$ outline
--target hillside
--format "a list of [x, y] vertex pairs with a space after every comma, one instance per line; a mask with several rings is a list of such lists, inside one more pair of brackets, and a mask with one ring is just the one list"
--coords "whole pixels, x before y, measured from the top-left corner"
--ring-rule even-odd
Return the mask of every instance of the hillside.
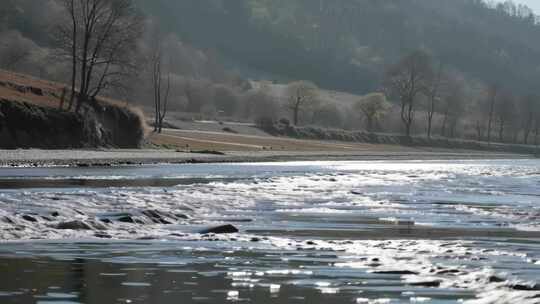
[[443, 63], [463, 73], [468, 77], [486, 82], [499, 82], [521, 91], [535, 90], [540, 76], [540, 28], [532, 11], [525, 7], [508, 4], [492, 7], [483, 1], [469, 0], [413, 0], [391, 1], [346, 0], [328, 1], [296, 0], [279, 1], [255, 0], [188, 0], [184, 1], [158, 0], [154, 1], [139, 1], [144, 11], [156, 17], [164, 28], [177, 33], [182, 39], [203, 49], [216, 49], [222, 56], [222, 60], [238, 67], [250, 76], [269, 77], [279, 80], [302, 79], [312, 80], [323, 88], [365, 93], [378, 89], [384, 67], [396, 61], [406, 52], [419, 48], [425, 48]]

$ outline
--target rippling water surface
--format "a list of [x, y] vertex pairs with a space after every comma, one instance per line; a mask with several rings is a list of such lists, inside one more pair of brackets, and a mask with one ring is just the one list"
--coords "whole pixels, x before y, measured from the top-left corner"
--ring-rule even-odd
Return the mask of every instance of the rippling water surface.
[[[304, 162], [253, 164], [166, 165], [134, 167], [82, 168], [0, 168], [0, 303], [166, 303], [218, 303], [227, 302], [284, 303], [540, 303], [540, 160], [495, 160], [491, 161]], [[226, 234], [200, 234], [200, 230], [225, 224], [235, 225], [240, 233]]]

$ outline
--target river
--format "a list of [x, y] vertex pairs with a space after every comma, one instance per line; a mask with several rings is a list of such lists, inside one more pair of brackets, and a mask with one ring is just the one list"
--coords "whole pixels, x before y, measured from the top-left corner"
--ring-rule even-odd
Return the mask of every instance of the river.
[[[74, 304], [79, 303], [218, 303], [233, 302], [266, 303], [540, 303], [540, 160], [470, 160], [466, 161], [355, 161], [169, 165], [74, 168], [0, 168], [0, 303]], [[205, 229], [225, 224], [234, 225], [240, 232], [229, 234], [198, 233]]]

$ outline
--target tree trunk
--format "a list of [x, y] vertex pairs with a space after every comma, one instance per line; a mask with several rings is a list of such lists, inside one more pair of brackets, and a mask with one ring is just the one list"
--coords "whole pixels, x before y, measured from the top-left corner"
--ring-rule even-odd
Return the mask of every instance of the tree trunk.
[[535, 130], [535, 134], [534, 143], [537, 147], [539, 145], [539, 141], [538, 138], [539, 140], [540, 127], [540, 123], [537, 123]]
[[413, 120], [414, 110], [413, 99], [411, 98], [410, 97], [408, 102], [402, 104], [401, 117], [406, 129], [406, 135], [407, 137], [411, 137], [411, 132]]
[[446, 127], [448, 119], [449, 111], [450, 110], [446, 109], [444, 116], [443, 122], [441, 128], [441, 136], [446, 137]]
[[72, 109], [75, 98], [75, 92], [77, 73], [77, 42], [78, 38], [77, 25], [77, 21], [75, 12], [74, 4], [72, 0], [71, 5], [71, 10], [70, 14], [71, 14], [73, 30], [72, 31], [72, 51], [71, 49], [72, 55], [72, 64], [71, 87], [71, 91], [69, 103], [68, 110]]
[[531, 113], [528, 118], [527, 122], [524, 129], [523, 142], [526, 146], [527, 145], [529, 141], [529, 138], [531, 131], [533, 117], [532, 119], [532, 113]]
[[298, 126], [299, 120], [299, 106], [297, 105], [296, 104], [293, 110], [293, 121], [295, 126]]
[[488, 131], [487, 138], [488, 144], [492, 143], [491, 142], [491, 135], [493, 119], [495, 104], [497, 94], [497, 90], [498, 89], [494, 88], [492, 94], [490, 104], [490, 109], [488, 123], [488, 128], [487, 133]]
[[450, 138], [455, 138], [455, 132], [457, 125], [457, 121], [453, 122], [452, 121], [450, 128]]
[[65, 86], [62, 90], [61, 96], [60, 99], [59, 109], [63, 110], [65, 102], [66, 89]]
[[505, 122], [504, 120], [501, 120], [500, 124], [499, 133], [499, 142], [503, 142]]
[[427, 134], [427, 138], [429, 139], [431, 138], [432, 124], [433, 116], [431, 113], [428, 118], [428, 123]]
[[373, 124], [374, 126], [373, 122], [374, 120], [372, 116], [366, 116], [367, 120], [367, 131], [369, 132], [373, 132]]
[[406, 136], [410, 138], [411, 136], [411, 123], [409, 122], [407, 123], [406, 124]]
[[476, 122], [477, 139], [478, 141], [482, 141], [483, 137], [483, 134], [480, 121], [478, 119]]

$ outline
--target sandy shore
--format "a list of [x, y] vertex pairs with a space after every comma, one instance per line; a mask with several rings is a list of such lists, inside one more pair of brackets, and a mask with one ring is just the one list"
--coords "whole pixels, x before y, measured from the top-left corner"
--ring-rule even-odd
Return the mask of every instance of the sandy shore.
[[435, 152], [417, 151], [366, 151], [346, 152], [326, 151], [263, 151], [251, 152], [247, 151], [237, 152], [227, 152], [223, 155], [178, 152], [174, 150], [154, 150], [141, 150], [0, 150], [0, 166], [89, 166], [135, 164], [182, 163], [258, 162], [317, 160], [425, 160], [448, 159], [498, 159], [521, 158], [531, 158], [531, 155], [525, 155], [500, 153], [439, 151]]

